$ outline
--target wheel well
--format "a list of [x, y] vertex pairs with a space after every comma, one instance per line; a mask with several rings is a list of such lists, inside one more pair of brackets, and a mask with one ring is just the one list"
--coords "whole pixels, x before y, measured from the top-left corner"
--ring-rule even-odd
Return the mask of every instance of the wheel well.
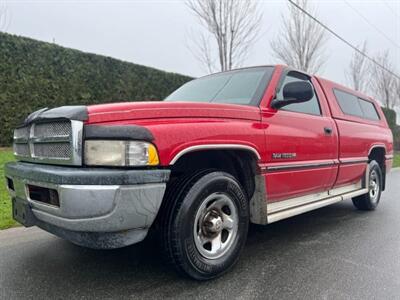
[[187, 153], [179, 159], [176, 163], [171, 166], [171, 181], [175, 180], [180, 176], [197, 171], [201, 169], [216, 169], [227, 172], [236, 178], [244, 189], [249, 199], [251, 198], [254, 193], [255, 187], [255, 181], [254, 177], [256, 173], [257, 165], [257, 158], [252, 152], [245, 150], [237, 150], [239, 149], [231, 150], [225, 149], [223, 150], [206, 150]]
[[385, 189], [386, 177], [386, 171], [385, 158], [385, 154], [386, 152], [384, 147], [376, 147], [372, 149], [368, 156], [368, 160], [370, 161], [375, 160], [379, 165], [381, 169], [382, 173], [382, 184], [383, 184], [382, 188], [383, 190]]

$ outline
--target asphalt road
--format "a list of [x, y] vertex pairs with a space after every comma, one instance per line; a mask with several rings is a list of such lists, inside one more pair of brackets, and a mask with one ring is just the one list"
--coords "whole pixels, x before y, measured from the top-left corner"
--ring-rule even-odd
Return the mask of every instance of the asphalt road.
[[379, 208], [373, 212], [361, 212], [354, 209], [350, 200], [267, 226], [255, 226], [251, 229], [246, 247], [239, 263], [232, 271], [223, 277], [213, 281], [199, 283], [176, 275], [173, 270], [164, 264], [154, 244], [147, 242], [119, 250], [99, 251], [80, 248], [36, 228], [25, 229], [21, 228], [0, 231], [0, 299], [117, 298], [164, 298], [171, 297], [185, 299], [198, 298], [221, 299], [294, 299], [400, 299], [400, 171], [396, 170], [390, 174], [387, 191], [383, 195]]

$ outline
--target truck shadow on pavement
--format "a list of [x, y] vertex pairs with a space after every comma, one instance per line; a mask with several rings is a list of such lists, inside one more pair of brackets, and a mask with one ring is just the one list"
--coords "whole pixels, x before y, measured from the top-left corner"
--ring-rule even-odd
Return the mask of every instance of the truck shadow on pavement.
[[16, 263], [11, 262], [9, 268], [2, 270], [7, 288], [24, 293], [32, 287], [37, 291], [36, 297], [44, 296], [49, 297], [102, 297], [128, 296], [145, 298], [150, 297], [206, 297], [210, 291], [215, 296], [226, 297], [227, 282], [230, 287], [229, 293], [237, 295], [246, 295], [247, 291], [254, 290], [254, 284], [266, 286], [266, 282], [274, 282], [278, 270], [288, 270], [286, 275], [280, 272], [280, 276], [293, 276], [301, 272], [311, 260], [317, 258], [328, 250], [333, 253], [342, 246], [337, 241], [344, 232], [349, 232], [349, 228], [361, 224], [366, 217], [366, 214], [355, 210], [350, 202], [343, 202], [289, 219], [266, 226], [251, 225], [247, 244], [237, 266], [224, 276], [216, 280], [202, 283], [179, 277], [170, 266], [166, 265], [154, 240], [145, 241], [137, 245], [115, 250], [92, 250], [79, 247], [60, 239], [50, 236], [26, 244], [26, 249], [13, 258]]

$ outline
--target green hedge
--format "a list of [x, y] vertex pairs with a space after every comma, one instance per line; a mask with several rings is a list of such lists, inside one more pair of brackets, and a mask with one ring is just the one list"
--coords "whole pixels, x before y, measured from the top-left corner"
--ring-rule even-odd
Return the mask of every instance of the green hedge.
[[391, 131], [393, 131], [394, 143], [394, 147], [396, 151], [400, 151], [400, 126], [396, 126], [396, 128]]
[[90, 104], [123, 101], [137, 101], [153, 99], [161, 99], [192, 78], [173, 73], [169, 73], [155, 69], [118, 60], [108, 57], [86, 53], [31, 39], [3, 33], [0, 32], [0, 105], [1, 109], [0, 120], [0, 146], [11, 145], [13, 128], [31, 112], [43, 107], [55, 107], [63, 105]]
[[382, 109], [387, 121], [390, 128], [393, 129], [396, 127], [396, 117], [397, 119], [396, 112], [394, 110], [387, 108], [382, 107]]
[[396, 124], [397, 116], [396, 112], [394, 110], [382, 107], [382, 109], [384, 113], [389, 126], [391, 129], [393, 134], [394, 142], [394, 146], [395, 150], [400, 151], [400, 126], [399, 126]]

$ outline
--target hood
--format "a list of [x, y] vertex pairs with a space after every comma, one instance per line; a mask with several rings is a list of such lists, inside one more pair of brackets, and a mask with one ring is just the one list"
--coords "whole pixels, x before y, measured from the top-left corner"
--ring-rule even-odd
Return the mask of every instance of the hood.
[[128, 120], [159, 119], [168, 118], [222, 118], [235, 119], [260, 120], [260, 112], [258, 107], [228, 104], [201, 103], [189, 102], [126, 102], [122, 103], [106, 104], [87, 106], [88, 116], [88, 124]]

